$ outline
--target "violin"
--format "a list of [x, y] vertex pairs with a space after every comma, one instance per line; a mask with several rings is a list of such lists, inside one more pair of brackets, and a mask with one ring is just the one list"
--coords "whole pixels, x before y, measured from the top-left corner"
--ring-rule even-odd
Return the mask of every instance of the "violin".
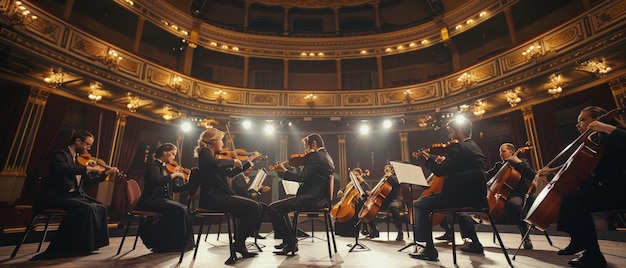
[[181, 186], [187, 183], [188, 183], [191, 170], [187, 168], [185, 168], [179, 165], [176, 161], [173, 160], [171, 161], [165, 165], [167, 174], [170, 174], [178, 172], [183, 174], [183, 178], [178, 178], [180, 177], [173, 178], [173, 179], [176, 184], [176, 185]]
[[450, 145], [459, 143], [459, 141], [457, 140], [452, 140], [446, 143], [438, 143], [432, 144], [430, 148], [426, 149], [419, 150], [412, 153], [412, 157], [419, 158], [419, 156], [425, 155], [425, 153], [428, 153], [431, 157], [433, 156], [437, 157], [435, 156], [445, 155]]
[[268, 167], [269, 170], [274, 170], [280, 166], [281, 166], [287, 163], [292, 167], [296, 167], [301, 166], [304, 164], [304, 160], [305, 156], [309, 153], [314, 152], [314, 150], [310, 150], [303, 154], [292, 154], [289, 159]]
[[[236, 149], [233, 151], [229, 150], [229, 148], [225, 147], [223, 147], [220, 152], [216, 152], [216, 157], [219, 159], [231, 160], [238, 159], [241, 161], [247, 160], [248, 157], [257, 152], [248, 152], [244, 149]], [[267, 160], [267, 156], [263, 155], [262, 155], [256, 158], [260, 159]]]
[[[82, 166], [96, 167], [100, 172], [104, 172], [108, 170], [112, 169], [114, 168], [108, 165], [107, 165], [105, 161], [101, 159], [90, 156], [92, 155], [88, 152], [84, 152], [76, 157], [76, 162]], [[127, 176], [120, 171], [117, 174], [123, 177]]]

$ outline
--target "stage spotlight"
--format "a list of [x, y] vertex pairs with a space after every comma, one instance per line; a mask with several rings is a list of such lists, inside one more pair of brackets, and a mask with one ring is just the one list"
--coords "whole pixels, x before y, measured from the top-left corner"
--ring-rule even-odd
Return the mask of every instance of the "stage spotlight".
[[458, 122], [458, 123], [462, 123], [465, 122], [466, 118], [463, 114], [460, 114], [456, 116], [454, 120]]
[[188, 132], [190, 131], [192, 127], [190, 122], [188, 121], [184, 121], [181, 125], [181, 130], [184, 132]]
[[393, 123], [390, 119], [386, 119], [382, 122], [384, 123], [382, 124], [385, 129], [388, 129], [392, 127]]
[[251, 121], [249, 120], [244, 120], [242, 124], [243, 128], [246, 129], [250, 129], [252, 125]]
[[370, 129], [371, 128], [367, 125], [361, 125], [360, 130], [361, 134], [368, 134]]
[[268, 124], [264, 127], [264, 131], [266, 135], [269, 135], [274, 134], [274, 130], [275, 130], [273, 125]]

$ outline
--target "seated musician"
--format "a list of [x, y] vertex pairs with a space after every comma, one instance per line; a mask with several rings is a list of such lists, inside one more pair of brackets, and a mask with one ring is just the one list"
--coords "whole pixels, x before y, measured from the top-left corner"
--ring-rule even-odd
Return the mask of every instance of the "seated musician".
[[[424, 243], [423, 247], [419, 247], [418, 251], [409, 255], [414, 258], [436, 261], [438, 257], [438, 253], [434, 246], [432, 236], [432, 225], [430, 219], [431, 212], [436, 209], [460, 207], [487, 207], [486, 196], [485, 171], [484, 155], [476, 143], [471, 139], [472, 129], [472, 123], [466, 119], [458, 118], [448, 123], [447, 127], [450, 139], [460, 141], [456, 143], [450, 143], [446, 156], [431, 157], [427, 151], [421, 152], [427, 159], [424, 165], [437, 176], [444, 176], [445, 180], [441, 193], [423, 197], [414, 202], [415, 228], [415, 238], [418, 243]], [[465, 252], [483, 254], [483, 247], [479, 241], [474, 228], [474, 221], [468, 216], [459, 216], [458, 221], [463, 237], [466, 237], [472, 241], [460, 249]]]
[[67, 256], [86, 255], [102, 247], [109, 245], [109, 239], [107, 221], [107, 210], [105, 206], [95, 199], [87, 195], [83, 189], [83, 185], [91, 185], [99, 183], [105, 180], [107, 176], [119, 173], [118, 169], [114, 167], [105, 172], [101, 170], [99, 166], [82, 166], [77, 164], [77, 156], [88, 152], [94, 142], [94, 136], [89, 132], [82, 129], [72, 134], [69, 145], [65, 148], [55, 151], [51, 157], [51, 175], [44, 183], [44, 191], [43, 196], [37, 203], [34, 209], [60, 209], [67, 210], [68, 214], [63, 219], [56, 234], [45, 252], [34, 257], [37, 259], [54, 258]]
[[[393, 169], [393, 165], [388, 164], [384, 166], [384, 177], [387, 177], [387, 181], [392, 187], [391, 191], [384, 200], [381, 205], [381, 209], [388, 209], [392, 216], [392, 220], [397, 231], [396, 241], [401, 241], [404, 239], [403, 236], [402, 221], [401, 217], [400, 212], [404, 207], [401, 185], [398, 180]], [[373, 232], [367, 237], [372, 238], [379, 236], [378, 232]]]
[[[261, 217], [266, 217], [268, 204], [265, 203], [258, 200], [260, 194], [265, 193], [271, 190], [271, 186], [264, 185], [260, 186], [258, 192], [249, 191], [250, 186], [253, 182], [251, 178], [249, 177], [253, 170], [252, 168], [248, 168], [248, 169], [241, 173], [235, 176], [232, 181], [232, 188], [236, 195], [246, 197], [255, 200], [261, 205]], [[262, 221], [259, 221], [255, 233], [255, 237], [258, 239], [264, 239], [266, 238], [258, 234], [261, 226]]]
[[[597, 133], [590, 137], [596, 142], [605, 141], [603, 154], [587, 180], [584, 181], [576, 191], [564, 195], [561, 201], [557, 230], [569, 233], [571, 238], [568, 246], [558, 251], [558, 255], [573, 255], [583, 251], [581, 255], [569, 261], [568, 264], [575, 267], [606, 267], [607, 263], [600, 249], [597, 239], [597, 233], [591, 212], [622, 209], [626, 208], [626, 200], [623, 195], [626, 188], [626, 169], [624, 153], [626, 149], [626, 126], [621, 122], [614, 121], [609, 123], [596, 121], [608, 111], [596, 106], [587, 106], [580, 112], [576, 126], [580, 134], [589, 129]], [[556, 169], [547, 167], [539, 170], [538, 175], [544, 175]]]
[[320, 209], [328, 206], [328, 190], [329, 180], [334, 171], [334, 162], [324, 147], [324, 143], [322, 137], [314, 132], [301, 140], [307, 153], [304, 157], [303, 165], [301, 168], [301, 172], [287, 171], [283, 164], [278, 165], [275, 170], [281, 178], [289, 180], [297, 181], [302, 183], [298, 190], [297, 194], [271, 203], [268, 208], [268, 212], [275, 232], [282, 234], [283, 243], [274, 246], [277, 250], [273, 253], [280, 255], [285, 255], [293, 251], [298, 251], [297, 245], [293, 244], [295, 234], [293, 230], [292, 224], [289, 218], [288, 213], [293, 211], [305, 209]]
[[[503, 143], [500, 147], [499, 154], [502, 161], [496, 162], [492, 168], [486, 172], [486, 178], [490, 179], [494, 177], [505, 163], [508, 161], [509, 165], [515, 169], [520, 174], [522, 179], [517, 183], [509, 194], [505, 207], [505, 212], [508, 217], [518, 228], [522, 237], [522, 239], [528, 230], [528, 225], [520, 218], [524, 213], [524, 207], [525, 201], [529, 203], [532, 201], [528, 200], [525, 200], [525, 196], [535, 176], [535, 171], [530, 166], [526, 159], [521, 159], [515, 155], [516, 147], [510, 143]], [[533, 247], [529, 237], [527, 237], [523, 242], [524, 249], [532, 249]]]
[[155, 253], [164, 252], [180, 251], [184, 246], [186, 250], [193, 248], [194, 244], [192, 224], [191, 216], [186, 206], [176, 201], [172, 200], [172, 193], [183, 191], [186, 187], [176, 186], [175, 179], [182, 179], [185, 175], [181, 172], [175, 171], [170, 174], [166, 168], [167, 164], [174, 160], [177, 153], [177, 148], [174, 144], [166, 143], [159, 146], [156, 150], [153, 156], [154, 160], [148, 163], [144, 176], [145, 186], [141, 197], [137, 203], [136, 209], [141, 210], [158, 212], [161, 216], [156, 222], [150, 221], [146, 222], [143, 226], [140, 235], [145, 245]]

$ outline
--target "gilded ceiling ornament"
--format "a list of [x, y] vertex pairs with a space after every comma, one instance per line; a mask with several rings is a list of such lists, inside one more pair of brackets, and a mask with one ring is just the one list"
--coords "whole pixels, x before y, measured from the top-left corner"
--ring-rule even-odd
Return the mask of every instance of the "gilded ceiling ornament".
[[296, 7], [305, 8], [322, 8], [333, 7], [350, 6], [354, 6], [368, 4], [378, 4], [381, 0], [250, 0], [246, 2], [255, 2], [268, 5], [292, 6]]

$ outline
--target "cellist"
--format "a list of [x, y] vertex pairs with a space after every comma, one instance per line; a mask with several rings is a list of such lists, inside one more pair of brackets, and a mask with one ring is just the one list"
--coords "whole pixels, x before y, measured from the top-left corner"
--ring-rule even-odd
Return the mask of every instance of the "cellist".
[[[419, 247], [418, 251], [409, 255], [414, 258], [435, 261], [438, 257], [438, 253], [434, 246], [432, 238], [432, 226], [430, 220], [430, 214], [434, 209], [471, 206], [476, 207], [487, 207], [486, 196], [485, 171], [485, 162], [483, 153], [476, 143], [471, 139], [472, 131], [472, 123], [466, 118], [457, 118], [447, 124], [449, 138], [460, 142], [448, 144], [448, 150], [445, 156], [432, 157], [427, 151], [420, 151], [427, 160], [424, 165], [437, 176], [446, 176], [441, 193], [423, 197], [413, 203], [416, 227], [414, 228], [416, 241], [425, 243], [424, 247]], [[460, 249], [465, 252], [483, 254], [483, 247], [479, 241], [474, 228], [472, 219], [468, 216], [458, 216], [458, 222], [463, 236], [473, 240]]]
[[[572, 255], [585, 251], [581, 255], [569, 261], [568, 264], [575, 267], [606, 267], [607, 263], [599, 247], [596, 230], [592, 216], [592, 212], [626, 208], [626, 199], [623, 192], [626, 187], [626, 169], [624, 153], [626, 149], [626, 127], [623, 122], [614, 121], [609, 123], [597, 121], [601, 116], [608, 112], [602, 108], [595, 106], [589, 106], [580, 111], [577, 122], [576, 127], [580, 133], [590, 130], [597, 132], [589, 137], [596, 142], [605, 141], [604, 152], [594, 170], [576, 191], [565, 194], [562, 199], [559, 215], [557, 230], [569, 233], [570, 237], [570, 242], [568, 246], [558, 251], [558, 255]], [[539, 170], [538, 175], [544, 175], [553, 172], [559, 168], [546, 168]]]
[[[515, 186], [509, 194], [505, 207], [505, 212], [507, 216], [512, 222], [516, 224], [522, 237], [523, 238], [528, 229], [528, 226], [521, 218], [523, 210], [525, 195], [528, 191], [529, 185], [531, 185], [536, 173], [530, 166], [526, 159], [521, 159], [515, 154], [516, 148], [512, 143], [503, 143], [499, 149], [499, 155], [502, 161], [496, 162], [492, 168], [486, 172], [486, 178], [490, 179], [494, 177], [505, 163], [507, 163], [519, 173], [522, 179]], [[524, 249], [532, 249], [533, 247], [529, 236], [523, 242]]]

